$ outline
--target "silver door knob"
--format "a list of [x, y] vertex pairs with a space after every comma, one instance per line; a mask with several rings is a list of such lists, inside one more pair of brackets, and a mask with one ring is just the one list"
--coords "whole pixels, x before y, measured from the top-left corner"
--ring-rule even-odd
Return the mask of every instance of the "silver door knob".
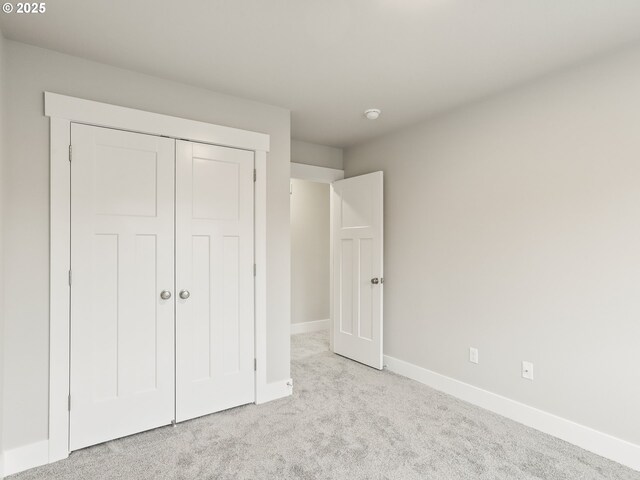
[[166, 300], [170, 299], [172, 295], [170, 291], [167, 290], [163, 290], [160, 295], [161, 299]]
[[371, 283], [375, 285], [379, 284], [379, 279], [377, 278], [372, 278], [371, 281]]
[[187, 290], [181, 290], [179, 294], [180, 298], [184, 300], [188, 299], [190, 296], [190, 292]]

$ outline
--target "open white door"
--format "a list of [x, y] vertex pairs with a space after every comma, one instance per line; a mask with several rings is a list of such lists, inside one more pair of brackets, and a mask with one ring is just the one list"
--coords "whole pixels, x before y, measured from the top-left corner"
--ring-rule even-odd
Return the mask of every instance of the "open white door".
[[252, 402], [255, 398], [254, 345], [254, 200], [254, 153], [250, 151], [177, 141], [176, 196], [176, 421], [182, 421]]
[[373, 173], [337, 181], [332, 184], [331, 207], [332, 277], [332, 336], [334, 352], [375, 368], [382, 369], [383, 357], [383, 172]]

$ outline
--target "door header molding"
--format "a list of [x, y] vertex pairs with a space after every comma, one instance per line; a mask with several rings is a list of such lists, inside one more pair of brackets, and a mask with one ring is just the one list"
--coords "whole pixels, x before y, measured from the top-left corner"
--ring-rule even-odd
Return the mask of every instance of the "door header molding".
[[270, 135], [263, 133], [255, 132], [150, 112], [48, 92], [44, 92], [45, 116], [63, 119], [75, 122], [148, 134], [236, 148], [254, 151], [268, 152], [270, 148]]
[[290, 178], [311, 181], [313, 182], [330, 184], [335, 181], [344, 179], [344, 170], [330, 168], [291, 162], [290, 169]]

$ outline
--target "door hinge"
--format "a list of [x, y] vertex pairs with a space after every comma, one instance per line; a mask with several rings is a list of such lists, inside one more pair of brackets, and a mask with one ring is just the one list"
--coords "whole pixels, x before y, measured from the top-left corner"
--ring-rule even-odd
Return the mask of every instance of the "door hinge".
[[72, 410], [71, 409], [71, 396], [69, 393], [68, 400], [68, 411]]
[[253, 269], [253, 273], [254, 277], [256, 276], [257, 268], [255, 263], [254, 262]]
[[257, 179], [257, 172], [255, 168], [253, 171], [253, 179], [255, 183]]
[[72, 272], [73, 271], [69, 270], [68, 275], [68, 281], [70, 287], [72, 284]]
[[254, 371], [257, 371], [257, 359], [254, 358]]
[[72, 160], [72, 145], [69, 145], [69, 162], [73, 161]]

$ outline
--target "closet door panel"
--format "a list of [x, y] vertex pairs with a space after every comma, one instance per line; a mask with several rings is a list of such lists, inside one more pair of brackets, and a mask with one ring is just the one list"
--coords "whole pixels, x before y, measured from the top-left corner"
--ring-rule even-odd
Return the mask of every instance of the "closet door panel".
[[71, 166], [71, 266], [72, 274], [71, 297], [70, 448], [74, 450], [170, 423], [174, 418], [174, 300], [159, 297], [162, 290], [174, 290], [174, 184], [175, 140], [77, 124], [72, 124], [73, 160]]
[[176, 225], [176, 290], [183, 293], [177, 297], [176, 316], [176, 418], [181, 421], [254, 401], [254, 375], [253, 178], [254, 159], [253, 152], [235, 149], [177, 141]]

